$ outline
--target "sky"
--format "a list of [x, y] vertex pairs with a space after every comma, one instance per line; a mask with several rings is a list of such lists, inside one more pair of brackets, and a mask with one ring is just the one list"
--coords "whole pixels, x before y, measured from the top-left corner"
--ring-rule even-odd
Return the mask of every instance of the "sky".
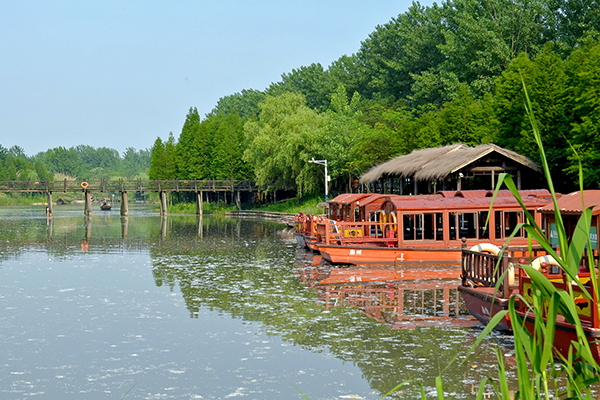
[[[411, 0], [314, 0], [296, 1], [120, 0], [86, 1], [7, 0], [0, 2], [0, 142], [6, 149], [18, 144], [29, 156], [60, 146], [67, 148], [79, 145], [114, 148], [122, 154], [129, 146], [137, 150], [151, 148], [156, 138], [167, 139], [170, 132], [178, 137], [190, 107], [196, 107], [201, 117], [210, 112], [222, 97], [248, 89], [263, 90], [294, 69], [318, 62], [325, 68], [341, 56], [357, 53], [361, 43], [380, 25], [407, 11], [412, 4]], [[431, 5], [433, 1], [422, 1], [421, 5]]]

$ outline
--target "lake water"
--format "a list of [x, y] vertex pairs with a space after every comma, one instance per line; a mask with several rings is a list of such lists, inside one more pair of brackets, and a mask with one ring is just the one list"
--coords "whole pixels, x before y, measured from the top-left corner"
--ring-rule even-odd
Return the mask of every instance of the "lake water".
[[[403, 288], [404, 308], [379, 306], [398, 293], [398, 283], [378, 282], [380, 303], [355, 297], [332, 299], [341, 288], [364, 289], [369, 283], [356, 284], [360, 271], [353, 273], [350, 267], [330, 267], [299, 248], [289, 230], [282, 224], [205, 216], [200, 224], [196, 217], [170, 215], [164, 219], [147, 207], [133, 206], [127, 219], [122, 219], [117, 210], [106, 212], [95, 210], [90, 220], [83, 217], [83, 206], [54, 206], [55, 216], [47, 219], [44, 207], [0, 207], [0, 399], [120, 399], [128, 392], [127, 399], [302, 399], [299, 389], [310, 399], [377, 399], [401, 382], [412, 381], [389, 398], [419, 397], [421, 385], [430, 398], [435, 398], [435, 377], [442, 373], [446, 398], [473, 398], [482, 378], [496, 375], [496, 357], [488, 350], [461, 364], [482, 327], [460, 326], [460, 319], [468, 318], [456, 303], [455, 289], [420, 291]], [[509, 374], [514, 379], [512, 337], [496, 334], [487, 343], [499, 343], [507, 358]], [[352, 282], [346, 285], [335, 278], [350, 272]], [[453, 289], [458, 281], [439, 284]]]

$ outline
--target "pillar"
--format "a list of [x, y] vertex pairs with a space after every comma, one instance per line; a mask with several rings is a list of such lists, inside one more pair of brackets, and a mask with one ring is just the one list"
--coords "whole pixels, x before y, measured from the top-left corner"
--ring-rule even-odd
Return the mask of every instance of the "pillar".
[[161, 215], [166, 215], [167, 213], [167, 202], [166, 193], [165, 191], [161, 191], [160, 193], [159, 191], [160, 203], [160, 209]]
[[84, 213], [86, 216], [90, 216], [92, 215], [91, 202], [91, 197], [90, 193], [86, 190], [84, 192]]
[[197, 211], [197, 215], [201, 218], [203, 215], [203, 191], [198, 191], [200, 192], [196, 192], [196, 199]]
[[127, 192], [123, 191], [121, 194], [121, 205], [120, 210], [121, 216], [128, 216], [128, 197]]
[[47, 214], [48, 216], [52, 216], [53, 212], [53, 207], [52, 202], [53, 204], [52, 197], [52, 192], [48, 191], [47, 193], [48, 201]]

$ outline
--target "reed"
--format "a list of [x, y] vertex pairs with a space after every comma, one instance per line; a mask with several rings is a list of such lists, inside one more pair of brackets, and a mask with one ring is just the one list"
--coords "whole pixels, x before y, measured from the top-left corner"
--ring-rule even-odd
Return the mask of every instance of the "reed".
[[[477, 340], [471, 352], [481, 343], [483, 339], [508, 311], [512, 323], [518, 381], [518, 390], [513, 397], [509, 391], [504, 371], [504, 365], [500, 350], [496, 349], [500, 371], [497, 381], [492, 382], [498, 398], [505, 399], [513, 398], [518, 399], [582, 398], [593, 399], [591, 387], [599, 381], [600, 367], [593, 357], [576, 310], [575, 299], [569, 292], [558, 291], [548, 278], [527, 264], [520, 265], [531, 278], [533, 290], [530, 302], [520, 294], [519, 301], [527, 305], [528, 312], [538, 316], [545, 315], [546, 318], [536, 318], [532, 335], [525, 326], [515, 307], [516, 297], [511, 298], [509, 310], [495, 316]], [[557, 199], [537, 124], [525, 85], [523, 85], [526, 103], [526, 111], [532, 127], [532, 131], [540, 153], [542, 165], [555, 208], [555, 216], [559, 239], [560, 255], [553, 249], [541, 228], [523, 206], [516, 187], [510, 175], [503, 174], [499, 177], [496, 192], [504, 185], [510, 190], [519, 201], [526, 216], [526, 221], [516, 228], [515, 232], [523, 226], [530, 238], [536, 240], [551, 255], [556, 259], [569, 279], [569, 285], [578, 286], [593, 306], [598, 307], [592, 300], [593, 296], [584, 287], [577, 275], [586, 245], [591, 248], [589, 235], [593, 207], [583, 208], [584, 212], [580, 218], [570, 243], [568, 241], [560, 211], [556, 204]], [[577, 340], [566, 359], [561, 356], [558, 363], [552, 347], [555, 333], [555, 322], [559, 313], [567, 319], [577, 330]], [[592, 290], [598, 295], [598, 281], [595, 268], [590, 268], [592, 276]], [[581, 162], [579, 172], [579, 184], [583, 194]], [[483, 381], [477, 397], [482, 399], [484, 382]], [[589, 265], [594, 265], [591, 254], [589, 254]]]

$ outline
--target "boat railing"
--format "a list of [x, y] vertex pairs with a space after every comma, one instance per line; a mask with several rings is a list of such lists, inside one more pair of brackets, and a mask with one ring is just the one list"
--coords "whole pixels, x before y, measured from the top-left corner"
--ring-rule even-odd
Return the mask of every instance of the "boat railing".
[[[575, 301], [577, 314], [582, 322], [586, 322], [595, 328], [600, 328], [600, 321], [598, 308], [596, 305], [598, 300], [591, 284], [591, 274], [588, 272], [578, 272], [578, 280], [583, 284], [587, 291], [592, 297], [592, 302], [587, 298], [578, 284], [570, 280], [564, 271], [554, 272], [552, 268], [542, 265], [540, 270], [557, 290], [569, 292]], [[521, 294], [526, 301], [531, 305], [533, 285], [531, 278], [527, 275], [523, 269], [519, 270], [519, 289]], [[525, 312], [527, 307], [526, 302], [521, 302], [520, 307], [521, 311]]]
[[504, 252], [498, 255], [484, 252], [478, 252], [463, 248], [461, 261], [462, 269], [461, 277], [463, 286], [476, 286], [495, 287], [498, 282], [501, 282], [498, 294], [507, 299], [510, 294], [511, 286], [509, 273], [503, 273], [510, 268], [514, 268], [512, 263], [509, 262], [508, 252]]
[[317, 229], [318, 233], [322, 236], [324, 242], [328, 244], [338, 244], [342, 245], [371, 243], [376, 244], [382, 244], [393, 247], [398, 245], [398, 224], [396, 223], [374, 221], [360, 222], [340, 222], [328, 220], [324, 222], [322, 227]]

